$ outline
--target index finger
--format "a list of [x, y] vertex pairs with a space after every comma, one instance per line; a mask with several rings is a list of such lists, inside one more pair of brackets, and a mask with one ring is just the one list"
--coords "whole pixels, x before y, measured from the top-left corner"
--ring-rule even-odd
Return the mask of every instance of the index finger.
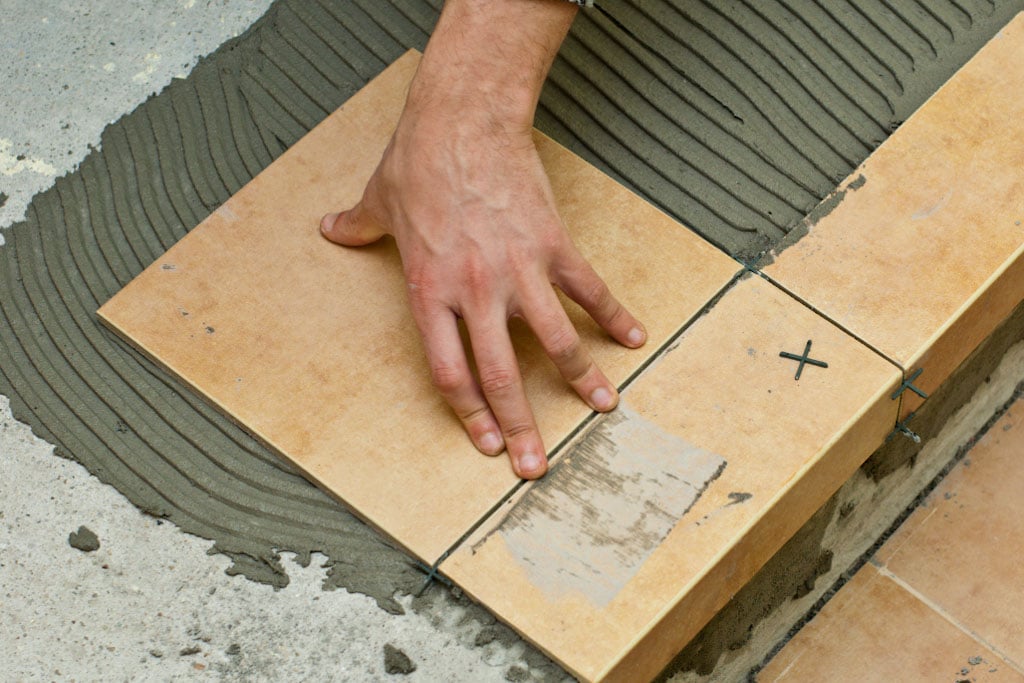
[[621, 344], [630, 348], [642, 347], [648, 335], [642, 324], [617, 300], [601, 277], [579, 252], [572, 248], [564, 267], [555, 270], [555, 284], [573, 300], [577, 303], [613, 338]]

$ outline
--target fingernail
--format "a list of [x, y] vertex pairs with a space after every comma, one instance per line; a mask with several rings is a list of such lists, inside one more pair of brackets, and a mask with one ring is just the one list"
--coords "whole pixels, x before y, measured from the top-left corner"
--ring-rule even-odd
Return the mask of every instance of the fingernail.
[[326, 233], [331, 231], [340, 213], [328, 213], [321, 220], [320, 226], [321, 232]]
[[531, 453], [526, 453], [521, 455], [518, 460], [520, 472], [527, 474], [535, 472], [541, 469], [543, 464], [541, 458], [535, 454]]
[[480, 447], [485, 453], [494, 455], [500, 452], [503, 446], [501, 438], [495, 432], [487, 432], [480, 439]]
[[606, 411], [612, 409], [615, 404], [615, 400], [613, 394], [607, 389], [603, 387], [599, 387], [590, 394], [591, 405], [594, 409], [600, 411]]
[[638, 346], [644, 342], [646, 338], [646, 334], [640, 327], [634, 327], [628, 332], [627, 339], [630, 344]]

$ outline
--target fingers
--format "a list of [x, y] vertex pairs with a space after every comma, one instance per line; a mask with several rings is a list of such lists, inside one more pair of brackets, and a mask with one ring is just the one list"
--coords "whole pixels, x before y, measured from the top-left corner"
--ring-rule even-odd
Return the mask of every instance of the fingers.
[[385, 233], [377, 223], [373, 220], [361, 202], [346, 212], [326, 214], [321, 220], [320, 227], [321, 234], [330, 241], [346, 246], [362, 246], [380, 239]]
[[605, 283], [584, 258], [577, 251], [571, 258], [569, 266], [559, 271], [556, 283], [568, 296], [579, 304], [613, 338], [621, 344], [630, 348], [636, 348], [643, 345], [648, 337], [642, 324], [614, 297]]
[[496, 317], [485, 320], [467, 317], [466, 321], [475, 356], [482, 391], [502, 431], [513, 469], [518, 476], [525, 479], [535, 479], [544, 475], [547, 470], [546, 452], [525, 393], [515, 354], [510, 340], [505, 317]]
[[498, 423], [469, 368], [464, 347], [458, 332], [458, 325], [454, 314], [446, 308], [429, 311], [418, 310], [414, 305], [415, 318], [425, 345], [433, 385], [450, 406], [461, 421], [468, 435], [478, 450], [487, 455], [498, 455], [504, 450], [505, 446]]
[[596, 364], [581, 342], [580, 337], [551, 287], [545, 283], [538, 293], [524, 303], [523, 314], [548, 356], [558, 369], [562, 376], [593, 409], [602, 412], [613, 410], [618, 402], [618, 394], [615, 388]]

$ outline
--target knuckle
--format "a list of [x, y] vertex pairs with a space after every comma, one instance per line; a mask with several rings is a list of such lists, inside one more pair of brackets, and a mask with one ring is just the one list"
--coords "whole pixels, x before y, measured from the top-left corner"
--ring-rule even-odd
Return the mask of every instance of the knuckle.
[[591, 304], [599, 308], [604, 308], [612, 300], [610, 291], [604, 281], [599, 278], [595, 277], [592, 282], [588, 283], [584, 292], [584, 295]]
[[463, 266], [463, 270], [462, 279], [468, 294], [475, 295], [479, 295], [488, 292], [490, 283], [492, 279], [489, 269], [485, 268], [481, 264], [473, 262]]
[[588, 293], [589, 299], [597, 315], [601, 317], [606, 325], [613, 325], [619, 321], [625, 313], [625, 309], [612, 294], [610, 290], [602, 280], [599, 279], [590, 286]]
[[439, 288], [435, 278], [424, 269], [407, 269], [406, 276], [406, 287], [409, 304], [414, 310], [421, 310], [431, 308], [438, 300]]
[[530, 435], [534, 432], [534, 427], [531, 421], [519, 419], [521, 420], [512, 420], [502, 424], [502, 431], [507, 440], [515, 440]]
[[569, 369], [565, 374], [565, 378], [570, 384], [574, 384], [589, 375], [596, 366], [592, 360], [587, 359], [587, 361]]
[[455, 366], [446, 364], [436, 364], [431, 369], [431, 380], [434, 387], [441, 393], [446, 395], [454, 393], [464, 386], [466, 382], [466, 375], [460, 369]]
[[581, 351], [581, 342], [578, 333], [570, 327], [566, 328], [561, 328], [553, 334], [547, 341], [549, 352], [552, 359], [556, 364], [560, 366], [573, 361], [577, 359]]
[[495, 295], [495, 284], [498, 279], [493, 268], [481, 260], [474, 258], [462, 264], [460, 269], [459, 282], [460, 288], [466, 298], [480, 305], [484, 305]]
[[610, 307], [610, 309], [607, 314], [606, 323], [608, 326], [612, 327], [616, 326], [626, 313], [626, 308], [616, 301], [612, 300]]
[[414, 294], [430, 288], [432, 280], [427, 268], [420, 265], [410, 265], [405, 268], [405, 277], [410, 293]]
[[474, 422], [480, 418], [489, 414], [489, 408], [485, 405], [464, 409], [456, 406], [455, 411], [457, 416], [461, 421], [467, 425]]
[[491, 368], [481, 369], [481, 388], [485, 395], [499, 395], [508, 393], [514, 389], [518, 383], [518, 379], [517, 374], [514, 369], [507, 367], [495, 367]]

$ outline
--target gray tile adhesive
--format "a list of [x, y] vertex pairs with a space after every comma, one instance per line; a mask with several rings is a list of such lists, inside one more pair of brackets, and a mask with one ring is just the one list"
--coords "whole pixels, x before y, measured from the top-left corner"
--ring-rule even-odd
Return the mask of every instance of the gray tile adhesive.
[[[414, 589], [424, 578], [411, 561], [222, 416], [98, 325], [94, 310], [408, 47], [423, 48], [441, 0], [280, 0], [244, 35], [227, 43], [193, 70], [104, 131], [101, 148], [32, 202], [27, 219], [5, 231], [6, 245], [0, 249], [0, 391], [9, 396], [15, 416], [147, 512], [206, 539], [235, 562], [228, 572], [280, 586], [288, 582], [277, 552], [327, 554], [330, 570], [325, 584], [371, 595], [387, 610], [400, 611], [393, 594]], [[743, 1], [642, 0], [634, 5], [608, 0], [602, 10], [582, 11], [555, 67], [538, 115], [538, 126], [737, 257], [752, 258], [779, 241], [905, 118], [1020, 9], [1024, 3], [973, 0]]]

